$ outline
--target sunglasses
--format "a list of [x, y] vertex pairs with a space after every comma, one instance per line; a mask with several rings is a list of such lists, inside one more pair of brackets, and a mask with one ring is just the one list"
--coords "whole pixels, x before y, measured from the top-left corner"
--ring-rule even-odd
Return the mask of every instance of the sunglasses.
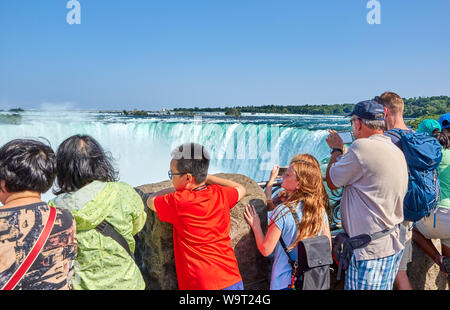
[[169, 170], [168, 172], [168, 176], [171, 181], [173, 177], [175, 175], [182, 175], [187, 174], [187, 172], [173, 173]]
[[353, 125], [353, 122], [357, 119], [359, 118], [355, 117], [351, 119], [350, 120], [350, 124]]

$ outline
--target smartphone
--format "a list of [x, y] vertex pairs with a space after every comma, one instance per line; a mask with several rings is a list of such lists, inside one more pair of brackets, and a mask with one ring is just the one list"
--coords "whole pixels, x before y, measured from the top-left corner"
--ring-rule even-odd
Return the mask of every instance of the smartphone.
[[289, 167], [281, 167], [279, 168], [278, 177], [280, 177], [285, 173], [288, 168]]
[[352, 132], [340, 132], [338, 133], [341, 138], [342, 139], [344, 144], [351, 144], [354, 140]]

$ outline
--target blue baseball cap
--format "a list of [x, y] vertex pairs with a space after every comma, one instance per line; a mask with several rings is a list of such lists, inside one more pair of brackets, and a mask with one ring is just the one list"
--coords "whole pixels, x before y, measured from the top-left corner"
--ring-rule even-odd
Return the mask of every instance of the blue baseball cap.
[[450, 128], [450, 113], [445, 113], [447, 114], [444, 114], [439, 118], [439, 122], [442, 128], [443, 129]]
[[348, 118], [348, 116], [352, 116], [354, 115], [362, 119], [371, 120], [384, 120], [385, 114], [383, 105], [379, 104], [377, 101], [373, 100], [365, 100], [367, 101], [362, 101], [356, 104], [354, 107], [352, 112], [346, 115]]

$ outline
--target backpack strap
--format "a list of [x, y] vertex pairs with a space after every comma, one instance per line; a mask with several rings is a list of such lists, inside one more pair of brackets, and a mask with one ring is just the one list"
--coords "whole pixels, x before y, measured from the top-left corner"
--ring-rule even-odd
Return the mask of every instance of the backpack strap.
[[128, 243], [122, 235], [110, 224], [105, 220], [98, 225], [95, 229], [104, 235], [113, 239], [123, 247], [132, 258], [134, 260], [135, 258], [129, 247]]
[[292, 289], [295, 289], [295, 284], [297, 277], [297, 271], [299, 266], [298, 261], [294, 261], [291, 256], [284, 241], [280, 235], [280, 242], [284, 250], [288, 257], [288, 260], [290, 264], [292, 269], [291, 276], [291, 283], [288, 287]]
[[[290, 252], [289, 252], [285, 243], [281, 236], [280, 237], [280, 242], [284, 250], [288, 256], [289, 262], [294, 269], [295, 264], [298, 264], [298, 262], [293, 260], [290, 255]], [[288, 209], [290, 209], [290, 213], [293, 215], [297, 230], [300, 224], [300, 220], [295, 210], [291, 210], [291, 208]]]
[[37, 257], [45, 244], [46, 243], [51, 232], [55, 221], [56, 215], [56, 210], [53, 206], [49, 206], [49, 210], [50, 212], [49, 217], [45, 226], [33, 247], [23, 262], [15, 272], [1, 290], [13, 290], [29, 269], [34, 262]]
[[297, 262], [292, 259], [290, 252], [289, 252], [285, 243], [282, 237], [281, 236], [279, 241], [288, 257], [288, 260], [292, 268], [294, 269], [295, 265]]
[[[288, 257], [288, 260], [292, 268], [291, 277], [291, 283], [289, 287], [290, 288], [295, 288], [295, 282], [297, 274], [297, 271], [299, 267], [298, 258], [295, 262], [292, 258], [290, 252], [289, 252], [285, 243], [282, 237], [280, 235], [280, 243], [282, 246], [285, 252]], [[296, 212], [290, 208], [290, 213], [293, 215], [295, 223], [297, 227], [298, 228], [300, 224], [300, 220]]]
[[391, 129], [384, 132], [385, 136], [387, 134], [395, 137], [399, 139], [400, 141], [401, 139], [401, 130], [399, 129]]
[[378, 239], [390, 234], [394, 231], [397, 226], [398, 228], [400, 224], [396, 224], [398, 225], [395, 225], [391, 228], [387, 228], [381, 231], [374, 233], [370, 235], [371, 239], [371, 241]]
[[[298, 261], [295, 261], [291, 258], [290, 253], [287, 249], [287, 247], [284, 241], [280, 235], [280, 242], [284, 250], [288, 256], [289, 262], [291, 265], [293, 269], [297, 266], [298, 266]], [[290, 207], [290, 212], [294, 218], [295, 223], [298, 229], [300, 224], [300, 220], [297, 213], [293, 210]]]

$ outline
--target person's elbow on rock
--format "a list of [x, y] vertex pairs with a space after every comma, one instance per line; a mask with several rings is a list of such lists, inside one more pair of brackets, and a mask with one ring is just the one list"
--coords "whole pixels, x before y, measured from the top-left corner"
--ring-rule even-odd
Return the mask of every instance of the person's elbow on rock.
[[238, 200], [242, 200], [241, 199], [246, 196], [247, 192], [245, 187], [241, 185], [237, 187], [239, 198]]

